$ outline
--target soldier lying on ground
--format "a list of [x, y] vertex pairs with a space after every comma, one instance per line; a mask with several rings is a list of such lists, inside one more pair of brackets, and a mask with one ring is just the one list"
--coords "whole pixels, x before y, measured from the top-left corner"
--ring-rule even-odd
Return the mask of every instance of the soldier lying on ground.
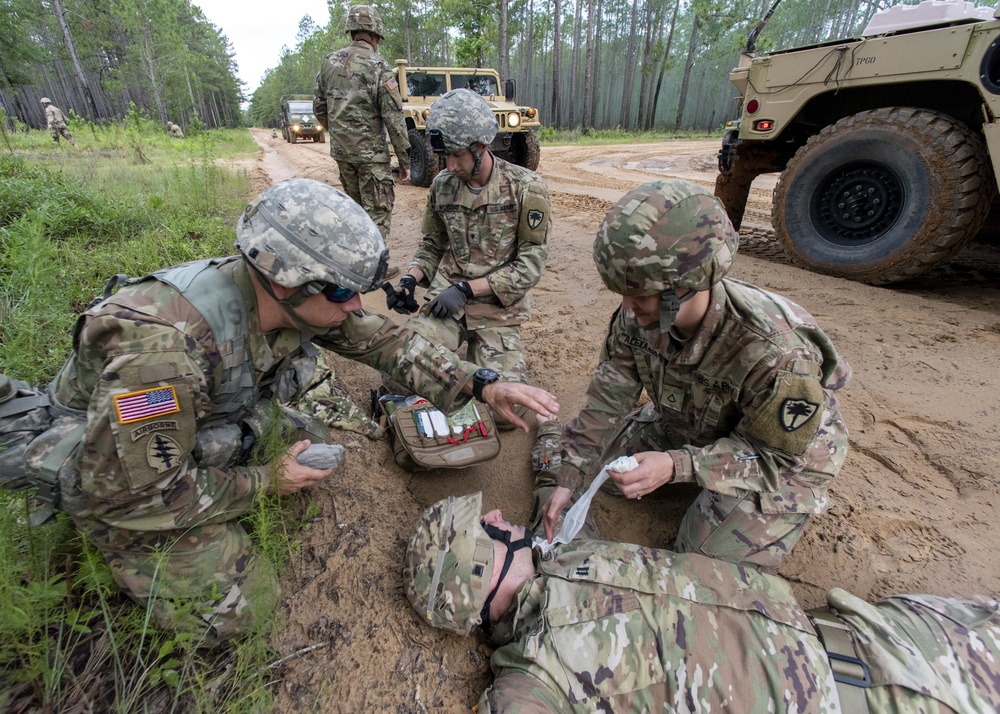
[[[359, 294], [381, 284], [388, 258], [380, 232], [361, 207], [339, 191], [316, 181], [294, 178], [268, 188], [249, 204], [236, 226], [238, 256], [179, 265], [130, 282], [86, 312], [77, 325], [73, 353], [51, 387], [56, 406], [74, 426], [86, 424], [76, 453], [59, 472], [63, 508], [105, 557], [120, 587], [140, 603], [149, 603], [162, 626], [193, 632], [209, 645], [243, 633], [255, 615], [272, 609], [278, 590], [274, 574], [264, 570], [239, 520], [263, 493], [289, 494], [320, 482], [332, 472], [301, 466], [295, 458], [314, 441], [327, 442], [330, 434], [324, 422], [287, 408], [312, 385], [317, 345], [390, 374], [449, 413], [469, 400], [475, 366], [380, 316], [362, 311]], [[496, 383], [482, 392], [483, 400], [511, 419], [518, 404], [546, 414], [559, 410], [552, 394], [523, 384]], [[292, 448], [276, 456], [259, 446], [279, 439]]]
[[408, 326], [433, 341], [454, 350], [467, 342], [469, 359], [484, 368], [483, 378], [527, 382], [526, 365], [521, 349], [520, 325], [531, 316], [527, 292], [538, 283], [546, 265], [551, 211], [546, 184], [538, 174], [495, 157], [489, 149], [498, 131], [496, 119], [485, 99], [466, 88], [448, 92], [432, 104], [425, 123], [433, 151], [445, 156], [446, 170], [437, 175], [430, 188], [421, 228], [423, 236], [406, 273], [387, 295], [388, 307], [406, 315], [419, 309], [413, 293], [418, 284], [428, 288], [426, 297], [431, 300], [421, 314], [412, 318]]
[[[531, 548], [532, 532], [506, 522], [498, 509], [482, 514], [481, 493], [439, 502], [425, 512], [408, 544], [403, 583], [412, 606], [429, 624], [464, 636], [481, 623], [496, 648], [490, 660], [495, 680], [479, 699], [478, 714], [491, 712], [700, 711], [753, 712], [992, 713], [1000, 711], [1000, 605], [996, 600], [907, 595], [888, 598], [873, 606], [836, 587], [827, 593], [828, 608], [805, 612], [798, 605], [787, 582], [759, 570], [701, 556], [583, 538], [555, 548], [546, 559]], [[534, 454], [551, 447], [544, 429]]]
[[[668, 483], [695, 482], [704, 488], [683, 519], [674, 549], [775, 570], [800, 537], [811, 515], [829, 509], [827, 486], [843, 465], [849, 443], [833, 392], [846, 384], [851, 370], [810, 314], [787, 299], [748, 284], [724, 278], [736, 256], [738, 237], [719, 201], [703, 188], [678, 179], [646, 183], [621, 198], [601, 223], [593, 249], [594, 262], [607, 288], [623, 297], [621, 306], [615, 313], [581, 413], [565, 427], [558, 488], [544, 508], [545, 533], [550, 540], [564, 506], [595, 477], [601, 465], [623, 454], [634, 455], [640, 467], [625, 473], [611, 472], [616, 492], [636, 500]], [[652, 401], [629, 415], [644, 391]]]

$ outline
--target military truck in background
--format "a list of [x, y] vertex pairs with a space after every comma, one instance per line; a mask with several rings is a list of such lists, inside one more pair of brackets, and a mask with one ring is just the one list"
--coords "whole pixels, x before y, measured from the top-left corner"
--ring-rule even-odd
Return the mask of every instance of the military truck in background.
[[288, 142], [294, 144], [298, 138], [309, 138], [314, 142], [325, 143], [324, 127], [318, 123], [314, 114], [313, 99], [312, 95], [290, 95], [281, 98], [281, 116], [280, 121], [282, 137]]
[[427, 187], [445, 164], [432, 150], [426, 136], [425, 121], [431, 104], [440, 96], [453, 89], [468, 88], [484, 97], [496, 117], [499, 129], [497, 136], [490, 148], [493, 153], [511, 162], [532, 170], [536, 170], [540, 159], [540, 148], [537, 131], [540, 125], [537, 108], [515, 104], [516, 85], [511, 78], [504, 83], [504, 94], [500, 94], [501, 81], [498, 72], [492, 69], [443, 67], [410, 67], [406, 59], [397, 59], [395, 70], [403, 103], [403, 108], [410, 145], [410, 181], [415, 185]]
[[860, 36], [771, 53], [753, 53], [755, 31], [730, 78], [741, 94], [740, 118], [730, 123], [719, 156], [720, 173], [715, 190], [737, 228], [742, 222], [752, 180], [762, 173], [780, 172], [773, 200], [772, 219], [777, 241], [794, 261], [813, 270], [873, 284], [885, 284], [914, 277], [951, 258], [984, 228], [1000, 227], [1000, 211], [990, 213], [997, 200], [1000, 153], [1000, 9], [975, 7], [971, 2], [933, 0], [910, 6], [896, 6], [875, 14]]

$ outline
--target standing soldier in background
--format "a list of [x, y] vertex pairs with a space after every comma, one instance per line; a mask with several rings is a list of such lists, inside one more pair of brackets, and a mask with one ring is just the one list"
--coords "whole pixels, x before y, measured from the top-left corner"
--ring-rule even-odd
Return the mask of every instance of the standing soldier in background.
[[75, 141], [68, 129], [63, 114], [59, 108], [52, 104], [51, 100], [44, 96], [40, 101], [44, 108], [47, 125], [53, 139], [58, 144], [60, 136], [64, 137], [71, 145], [76, 146]]
[[374, 6], [358, 5], [350, 8], [344, 29], [353, 39], [349, 46], [328, 55], [316, 77], [314, 111], [317, 121], [329, 130], [331, 156], [337, 161], [341, 183], [346, 193], [363, 207], [378, 227], [387, 245], [390, 231], [394, 192], [386, 135], [387, 130], [398, 160], [400, 181], [409, 179], [409, 145], [397, 82], [388, 64], [376, 51], [384, 35], [384, 26]]
[[171, 121], [167, 121], [166, 127], [168, 135], [175, 138], [184, 138], [184, 134], [180, 126], [176, 125]]

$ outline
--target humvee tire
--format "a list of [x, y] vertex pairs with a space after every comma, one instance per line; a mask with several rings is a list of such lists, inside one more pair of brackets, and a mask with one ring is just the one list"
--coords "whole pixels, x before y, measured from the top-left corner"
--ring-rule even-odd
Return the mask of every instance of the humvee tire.
[[533, 171], [537, 170], [540, 159], [540, 144], [537, 135], [533, 130], [528, 132], [516, 133], [511, 136], [511, 141], [510, 156], [513, 163]]
[[987, 216], [993, 194], [987, 151], [980, 137], [960, 122], [936, 111], [896, 107], [864, 111], [827, 126], [798, 150], [782, 173], [775, 190], [772, 217], [776, 235], [786, 253], [798, 263], [816, 271], [874, 284], [885, 284], [913, 277], [951, 258], [979, 231]]
[[440, 160], [437, 154], [432, 151], [429, 144], [422, 133], [416, 130], [409, 130], [408, 135], [410, 146], [409, 156], [410, 160], [410, 180], [412, 185], [424, 187], [429, 187], [435, 177], [441, 169]]

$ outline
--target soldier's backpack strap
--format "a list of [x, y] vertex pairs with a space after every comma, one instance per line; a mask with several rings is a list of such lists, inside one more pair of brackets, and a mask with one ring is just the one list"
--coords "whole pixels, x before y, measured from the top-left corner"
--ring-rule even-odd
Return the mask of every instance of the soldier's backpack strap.
[[832, 611], [827, 606], [807, 611], [809, 616], [828, 654], [842, 710], [846, 714], [870, 714], [865, 691], [872, 684], [868, 667], [858, 656], [851, 629]]
[[249, 321], [246, 304], [239, 287], [230, 275], [216, 267], [239, 258], [196, 261], [155, 272], [151, 276], [173, 287], [204, 317], [211, 329], [222, 360], [223, 373], [221, 382], [213, 392], [213, 417], [226, 418], [256, 401], [256, 389], [251, 358], [249, 336]]

